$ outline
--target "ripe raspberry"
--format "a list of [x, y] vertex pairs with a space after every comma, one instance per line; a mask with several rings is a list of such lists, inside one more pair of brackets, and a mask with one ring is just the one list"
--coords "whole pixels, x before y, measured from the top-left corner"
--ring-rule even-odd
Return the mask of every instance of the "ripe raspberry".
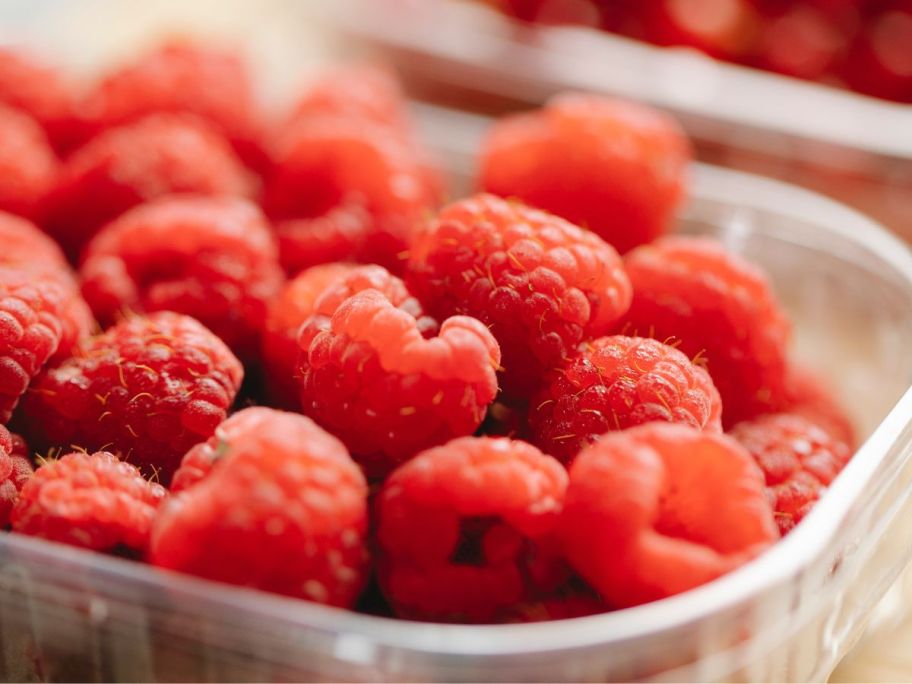
[[250, 75], [242, 57], [233, 51], [182, 40], [171, 40], [108, 75], [99, 82], [88, 100], [86, 107], [96, 126], [102, 129], [131, 122], [153, 113], [190, 113], [204, 120], [229, 141], [240, 158], [252, 168], [260, 170], [267, 159], [259, 141], [260, 116]]
[[251, 193], [250, 179], [224, 140], [200, 121], [187, 116], [161, 114], [150, 116], [137, 122], [106, 131], [75, 152], [64, 163], [57, 183], [48, 196], [46, 228], [72, 257], [77, 257], [82, 247], [102, 226], [133, 206], [166, 194], [183, 192], [210, 195], [247, 195]]
[[807, 418], [798, 414], [781, 413], [768, 415], [737, 424], [730, 432], [730, 436], [739, 441], [753, 457], [764, 473], [768, 492], [781, 534], [786, 534], [804, 517], [825, 489], [851, 458], [849, 447], [839, 438], [830, 434]]
[[596, 236], [548, 214], [489, 195], [479, 195], [449, 205], [413, 242], [409, 266], [409, 286], [434, 316], [441, 317], [454, 314], [473, 315], [489, 327], [501, 346], [505, 369], [500, 376], [505, 394], [526, 397], [540, 382], [542, 373], [568, 355], [585, 338], [603, 334], [628, 308], [632, 291], [616, 251]]
[[316, 300], [330, 284], [358, 267], [353, 264], [329, 263], [308, 268], [289, 281], [269, 305], [262, 336], [261, 357], [265, 369], [269, 395], [272, 401], [281, 408], [293, 409], [299, 406], [299, 388], [296, 378], [299, 349], [297, 339], [300, 326], [314, 311]]
[[315, 315], [302, 326], [299, 341], [302, 352], [299, 362], [303, 411], [344, 441], [369, 478], [383, 478], [392, 468], [421, 450], [473, 432], [482, 421], [487, 405], [493, 401], [497, 390], [495, 371], [501, 356], [496, 341], [478, 320], [458, 315], [444, 321], [437, 336], [426, 340], [421, 331], [427, 329], [426, 318], [416, 318], [407, 300], [397, 309], [395, 298], [380, 290], [366, 289], [344, 300], [330, 317]]
[[785, 401], [781, 412], [793, 413], [801, 415], [822, 428], [832, 436], [845, 444], [850, 451], [854, 451], [858, 443], [853, 421], [839, 404], [833, 391], [824, 380], [807, 369], [793, 366], [789, 368], [786, 387]]
[[78, 113], [70, 86], [58, 71], [27, 54], [7, 47], [0, 47], [0, 103], [22, 111], [31, 117], [43, 128], [57, 152], [64, 152], [72, 148], [86, 133], [84, 123]]
[[256, 205], [242, 198], [173, 196], [158, 199], [130, 210], [103, 228], [87, 246], [81, 270], [83, 295], [102, 325], [108, 326], [125, 310], [144, 312], [169, 310], [193, 316], [226, 342], [239, 357], [248, 361], [256, 356], [259, 346], [259, 333], [265, 321], [267, 302], [279, 291], [283, 278], [271, 229]]
[[49, 460], [39, 467], [23, 487], [11, 515], [13, 531], [98, 551], [110, 551], [122, 548], [141, 553], [145, 551], [156, 510], [167, 494], [164, 488], [143, 478], [136, 468], [107, 452], [101, 451], [91, 454], [80, 452], [69, 453], [56, 460]]
[[420, 161], [411, 146], [383, 126], [361, 119], [327, 115], [308, 118], [292, 128], [277, 144], [275, 168], [265, 187], [263, 203], [267, 214], [275, 220], [283, 266], [291, 275], [311, 265], [335, 261], [357, 261], [381, 264], [393, 270], [401, 269], [403, 251], [407, 248], [414, 226], [425, 218], [435, 202], [434, 191], [429, 185]]
[[542, 111], [507, 117], [495, 124], [486, 142], [481, 161], [481, 185], [486, 191], [506, 197], [513, 197], [590, 229], [623, 253], [666, 232], [686, 189], [686, 170], [692, 154], [686, 136], [673, 119], [644, 105], [584, 94], [565, 94], [553, 98]]
[[713, 240], [704, 238], [669, 237], [631, 252], [624, 260], [634, 291], [633, 301], [621, 329], [661, 339], [677, 338], [684, 353], [691, 357], [705, 357], [707, 369], [720, 393], [725, 410], [724, 425], [728, 427], [741, 420], [773, 410], [782, 401], [786, 375], [786, 350], [790, 335], [790, 325], [762, 272]]
[[360, 118], [404, 132], [409, 131], [408, 118], [403, 91], [394, 73], [380, 65], [364, 63], [327, 69], [313, 82], [309, 84], [305, 91], [295, 104], [289, 119], [292, 123], [307, 117], [329, 115]]
[[385, 483], [377, 500], [379, 558], [378, 571], [382, 589], [399, 616], [436, 621], [488, 622], [510, 606], [538, 598], [540, 593], [555, 589], [551, 585], [561, 566], [552, 553], [548, 539], [558, 521], [568, 477], [559, 463], [525, 442], [504, 439], [466, 437], [426, 451], [396, 470]]
[[545, 387], [531, 402], [529, 420], [535, 443], [546, 452], [566, 463], [571, 461], [580, 449], [604, 433], [654, 421], [679, 423], [701, 430], [721, 432], [721, 401], [709, 375], [678, 350], [652, 339], [620, 336], [611, 336], [584, 343], [579, 352], [547, 374]]
[[0, 210], [34, 219], [38, 217], [40, 204], [54, 181], [58, 163], [42, 129], [24, 113], [0, 105]]
[[674, 595], [709, 581], [745, 563], [780, 537], [764, 489], [763, 476], [749, 455], [734, 439], [676, 424], [652, 423], [607, 435], [583, 450], [572, 464], [560, 529], [565, 552], [572, 565], [612, 607], [627, 607]]
[[191, 461], [210, 451], [210, 473], [176, 495], [157, 517], [152, 537], [151, 562], [156, 565], [217, 580], [344, 607], [352, 606], [366, 579], [367, 485], [341, 443], [304, 416], [263, 408], [250, 408], [233, 415], [207, 445], [190, 451], [180, 472], [184, 475]]
[[166, 485], [184, 453], [193, 445], [208, 438], [224, 418], [235, 397], [243, 375], [242, 366], [223, 343], [193, 318], [169, 312], [129, 318], [81, 344], [74, 356], [35, 380], [22, 407], [28, 436], [39, 449], [76, 444], [91, 450], [109, 449], [122, 454], [125, 459], [150, 473], [155, 472]]
[[3, 246], [3, 253], [0, 257], [0, 268], [7, 268], [29, 272], [32, 286], [42, 291], [52, 289], [55, 293], [52, 298], [56, 301], [59, 294], [61, 304], [54, 309], [60, 320], [61, 334], [59, 344], [50, 360], [59, 361], [68, 357], [76, 343], [91, 332], [95, 324], [90, 311], [79, 292], [79, 288], [67, 262], [58, 245], [37, 227], [23, 219], [0, 212], [0, 242]]
[[28, 450], [24, 440], [18, 435], [11, 435], [5, 427], [0, 426], [0, 528], [5, 529], [9, 526], [11, 512], [19, 496], [19, 492], [32, 475], [32, 467], [28, 457]]

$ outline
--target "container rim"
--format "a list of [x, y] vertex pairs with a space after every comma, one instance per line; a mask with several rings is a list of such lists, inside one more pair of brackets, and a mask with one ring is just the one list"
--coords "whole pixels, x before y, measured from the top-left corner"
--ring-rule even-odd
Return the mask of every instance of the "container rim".
[[[861, 492], [907, 424], [907, 416], [912, 415], [912, 391], [910, 387], [881, 422], [802, 524], [767, 552], [733, 572], [694, 590], [649, 604], [598, 615], [542, 623], [498, 625], [454, 625], [405, 621], [361, 614], [245, 588], [221, 584], [24, 535], [4, 534], [0, 545], [52, 563], [67, 562], [85, 566], [114, 580], [123, 579], [151, 588], [182, 591], [211, 602], [288, 623], [297, 623], [341, 635], [334, 656], [367, 663], [377, 648], [393, 648], [420, 653], [458, 657], [519, 655], [590, 647], [609, 642], [623, 642], [685, 626], [729, 608], [800, 573], [834, 538]], [[912, 288], [912, 251], [872, 220], [824, 196], [774, 180], [702, 164], [694, 164], [692, 194], [701, 199], [722, 201], [736, 206], [763, 209], [778, 206], [791, 206], [790, 216], [821, 225], [824, 230], [848, 240], [879, 258]]]

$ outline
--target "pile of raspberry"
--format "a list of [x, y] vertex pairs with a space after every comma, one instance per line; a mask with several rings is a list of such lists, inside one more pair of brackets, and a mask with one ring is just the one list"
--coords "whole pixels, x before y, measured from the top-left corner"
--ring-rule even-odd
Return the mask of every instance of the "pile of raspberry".
[[196, 43], [170, 42], [81, 86], [30, 55], [0, 50], [0, 239], [0, 524], [11, 531], [200, 577], [330, 605], [410, 620], [486, 623], [563, 619], [629, 607], [687, 591], [751, 561], [802, 521], [849, 460], [856, 444], [852, 424], [821, 380], [788, 358], [790, 323], [764, 272], [715, 240], [668, 234], [686, 190], [691, 146], [673, 119], [643, 106], [589, 95], [563, 94], [538, 110], [495, 122], [479, 156], [478, 193], [442, 205], [443, 179], [418, 141], [396, 76], [373, 64], [334, 68], [310, 81], [287, 113], [265, 111], [241, 56]]

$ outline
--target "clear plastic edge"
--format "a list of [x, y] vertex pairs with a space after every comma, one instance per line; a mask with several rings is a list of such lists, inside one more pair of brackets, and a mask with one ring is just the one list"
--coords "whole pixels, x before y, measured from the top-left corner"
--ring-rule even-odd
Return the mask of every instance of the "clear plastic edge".
[[[912, 413], [912, 393], [909, 389], [868, 438], [816, 508], [795, 531], [764, 554], [739, 569], [711, 583], [669, 599], [621, 611], [551, 623], [509, 625], [465, 626], [405, 622], [365, 615], [185, 576], [32, 538], [5, 534], [0, 543], [35, 558], [87, 567], [110, 578], [149, 587], [174, 589], [266, 618], [274, 618], [361, 637], [377, 645], [425, 653], [458, 656], [506, 655], [553, 651], [622, 642], [689, 625], [756, 597], [798, 575], [825, 551], [858, 501], [860, 492], [870, 484], [901, 434], [908, 429], [908, 418]], [[699, 164], [693, 170], [693, 194], [701, 198], [722, 200], [732, 205], [761, 207], [787, 204], [794, 216], [808, 219], [870, 251], [912, 284], [912, 255], [905, 245], [872, 221], [854, 211], [814, 193], [752, 175]]]

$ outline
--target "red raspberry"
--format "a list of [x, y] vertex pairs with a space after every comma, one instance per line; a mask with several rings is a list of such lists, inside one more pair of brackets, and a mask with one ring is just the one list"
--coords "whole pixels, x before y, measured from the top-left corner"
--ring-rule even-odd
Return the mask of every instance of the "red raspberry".
[[217, 460], [203, 478], [174, 497], [160, 512], [152, 534], [151, 561], [156, 565], [213, 579], [338, 606], [351, 607], [366, 580], [367, 485], [341, 443], [304, 416], [263, 408], [249, 408], [229, 418], [209, 444], [190, 451], [180, 472], [184, 474], [201, 453], [208, 451]]
[[737, 424], [729, 434], [741, 443], [753, 457], [763, 472], [780, 531], [784, 535], [794, 527], [809, 511], [820, 495], [847, 463], [851, 456], [848, 446], [839, 438], [830, 434], [807, 418], [797, 414], [780, 413], [768, 415]]
[[361, 118], [405, 132], [409, 130], [405, 101], [401, 86], [393, 72], [377, 64], [356, 64], [327, 69], [313, 82], [309, 85], [293, 107], [290, 119], [292, 123], [307, 117], [329, 115]]
[[[302, 325], [299, 341], [303, 354], [299, 357], [303, 411], [343, 440], [370, 479], [384, 477], [392, 468], [421, 450], [473, 432], [482, 421], [487, 405], [493, 401], [497, 390], [495, 371], [500, 358], [498, 345], [483, 324], [469, 317], [455, 316], [444, 321], [437, 336], [426, 340], [422, 333], [427, 327], [426, 319], [415, 317], [407, 299], [398, 309], [395, 296], [369, 288], [343, 301], [329, 319], [319, 314]], [[323, 297], [334, 297], [332, 290]]]
[[77, 113], [71, 88], [58, 71], [27, 54], [7, 47], [0, 47], [0, 103], [23, 111], [36, 121], [45, 131], [56, 150], [63, 152], [72, 148], [85, 134], [85, 127]]
[[560, 530], [566, 555], [577, 572], [613, 607], [627, 607], [674, 595], [709, 581], [745, 563], [778, 539], [779, 535], [764, 488], [763, 476], [750, 456], [734, 439], [676, 424], [652, 423], [607, 435], [583, 450], [572, 464]]
[[622, 329], [660, 339], [680, 339], [680, 349], [689, 356], [705, 358], [707, 369], [720, 393], [725, 410], [724, 425], [728, 427], [739, 421], [774, 409], [782, 400], [786, 375], [786, 350], [790, 336], [790, 325], [765, 276], [760, 270], [724, 248], [716, 241], [704, 238], [670, 237], [639, 248], [625, 257], [625, 265], [634, 289], [633, 301]]
[[140, 467], [156, 472], [166, 485], [184, 453], [195, 444], [208, 438], [232, 405], [243, 375], [242, 365], [219, 339], [191, 317], [167, 312], [129, 318], [82, 344], [74, 356], [36, 379], [22, 407], [28, 436], [40, 448], [78, 444], [90, 450], [110, 449]]
[[791, 367], [788, 372], [785, 401], [781, 412], [793, 413], [801, 415], [822, 428], [831, 435], [845, 444], [850, 451], [854, 451], [857, 444], [857, 435], [852, 420], [838, 402], [833, 391], [823, 379], [805, 368]]
[[481, 161], [481, 185], [486, 191], [506, 197], [514, 197], [590, 229], [623, 253], [666, 232], [686, 189], [686, 170], [692, 154], [686, 136], [673, 119], [645, 105], [581, 94], [565, 94], [552, 99], [542, 111], [507, 117], [495, 124], [486, 142]]
[[615, 250], [596, 236], [554, 216], [489, 195], [480, 195], [448, 205], [428, 228], [417, 235], [412, 247], [409, 266], [409, 286], [435, 317], [456, 314], [473, 315], [489, 327], [501, 346], [504, 368], [501, 377], [503, 389], [510, 397], [525, 397], [539, 384], [544, 371], [566, 357], [583, 339], [602, 334], [627, 310], [631, 296], [630, 284]]
[[559, 564], [549, 550], [549, 538], [558, 521], [568, 479], [562, 465], [525, 442], [504, 439], [466, 437], [426, 451], [396, 470], [384, 484], [377, 501], [380, 584], [399, 616], [436, 621], [484, 622], [493, 620], [502, 611], [521, 602], [536, 599], [542, 590], [549, 590], [555, 564]]
[[267, 303], [278, 291], [284, 276], [278, 264], [277, 248], [270, 227], [256, 205], [241, 197], [165, 197], [131, 209], [101, 230], [86, 248], [81, 269], [83, 295], [103, 326], [107, 326], [126, 310], [145, 312], [168, 310], [193, 316], [226, 342], [244, 360], [255, 358], [259, 345], [259, 333], [265, 321]]
[[223, 139], [198, 120], [185, 116], [161, 114], [148, 117], [137, 122], [109, 130], [94, 138], [68, 158], [64, 164], [57, 183], [48, 196], [46, 228], [72, 257], [78, 256], [83, 245], [105, 224], [132, 207], [154, 198], [171, 193], [184, 192], [208, 195], [250, 195], [251, 186], [246, 172]]
[[28, 457], [28, 450], [24, 440], [18, 435], [10, 434], [5, 427], [0, 426], [0, 528], [6, 529], [10, 523], [10, 514], [19, 496], [19, 492], [32, 475], [32, 467]]
[[314, 312], [316, 300], [328, 286], [358, 267], [353, 264], [329, 263], [312, 267], [303, 271], [287, 283], [280, 293], [269, 305], [262, 336], [261, 355], [270, 397], [274, 403], [283, 408], [292, 409], [299, 406], [299, 387], [295, 376], [299, 349], [297, 338], [302, 323]]
[[407, 249], [414, 226], [425, 218], [435, 202], [434, 192], [412, 147], [384, 126], [358, 118], [324, 116], [308, 118], [293, 128], [277, 145], [275, 168], [265, 187], [263, 203], [268, 215], [275, 220], [283, 264], [291, 275], [310, 265], [334, 261], [357, 261], [378, 263], [394, 270], [402, 267], [402, 252]]
[[719, 395], [706, 371], [695, 365], [681, 351], [652, 339], [620, 336], [598, 338], [582, 345], [582, 349], [547, 375], [545, 388], [531, 401], [529, 420], [535, 443], [545, 451], [566, 463], [571, 461], [580, 449], [604, 433], [654, 421], [680, 423], [697, 429], [720, 432], [722, 406]]
[[33, 219], [37, 218], [41, 202], [54, 181], [58, 163], [42, 129], [24, 113], [0, 105], [0, 210], [24, 216]]
[[266, 158], [259, 140], [260, 117], [250, 75], [242, 57], [233, 51], [182, 40], [171, 40], [142, 56], [134, 62], [121, 67], [102, 79], [89, 98], [86, 108], [98, 127], [105, 128], [134, 121], [148, 114], [166, 112], [174, 113], [187, 112], [202, 118], [228, 140], [245, 163], [256, 169], [262, 169]]
[[136, 468], [107, 452], [101, 451], [92, 454], [77, 452], [66, 454], [59, 459], [46, 461], [23, 486], [11, 517], [14, 531], [98, 551], [127, 550], [143, 553], [148, 545], [150, 532], [157, 508], [165, 498], [166, 492], [162, 486], [145, 480]]

